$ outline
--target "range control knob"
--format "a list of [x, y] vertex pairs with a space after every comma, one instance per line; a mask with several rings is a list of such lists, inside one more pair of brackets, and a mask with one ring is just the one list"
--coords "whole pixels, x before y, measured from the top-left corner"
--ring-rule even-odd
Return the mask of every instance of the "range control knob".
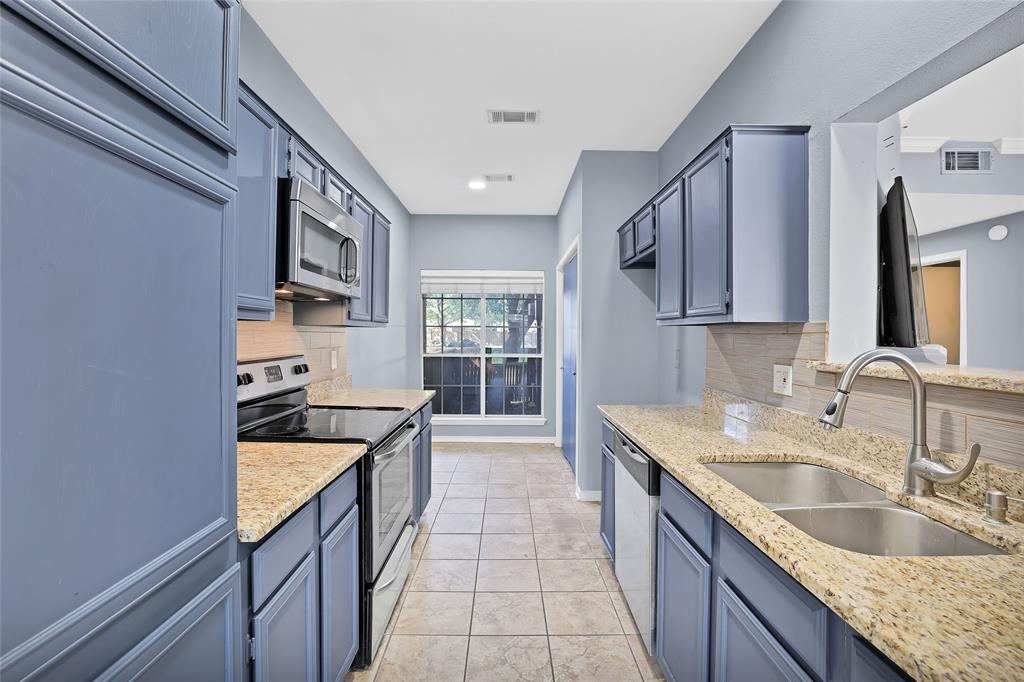
[[241, 386], [245, 383], [244, 382], [242, 375], [238, 374], [240, 375], [236, 375], [236, 384], [237, 386]]
[[248, 385], [253, 383], [254, 379], [252, 374], [247, 372], [242, 375], [243, 383], [244, 385]]
[[303, 371], [303, 373], [308, 373], [310, 370], [308, 364], [304, 364], [302, 365]]
[[304, 370], [303, 369], [303, 365], [301, 364], [297, 364], [293, 366], [293, 373], [297, 375], [302, 374]]

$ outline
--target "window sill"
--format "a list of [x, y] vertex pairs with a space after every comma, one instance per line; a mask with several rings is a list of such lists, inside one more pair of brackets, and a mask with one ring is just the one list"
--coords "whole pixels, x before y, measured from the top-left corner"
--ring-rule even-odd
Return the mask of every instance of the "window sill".
[[540, 426], [546, 425], [547, 419], [543, 416], [491, 416], [439, 415], [435, 413], [432, 417], [432, 423], [437, 425], [466, 426], [492, 425], [496, 426], [503, 425]]

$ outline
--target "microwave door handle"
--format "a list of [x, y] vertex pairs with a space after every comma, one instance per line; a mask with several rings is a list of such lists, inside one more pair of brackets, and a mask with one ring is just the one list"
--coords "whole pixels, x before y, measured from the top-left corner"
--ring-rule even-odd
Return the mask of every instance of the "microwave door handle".
[[348, 280], [345, 255], [347, 242], [351, 242], [355, 248], [355, 265], [358, 274], [359, 266], [360, 246], [358, 241], [352, 238], [344, 237], [339, 246], [339, 267], [338, 271], [342, 282], [349, 285], [358, 284], [358, 275], [351, 281]]
[[398, 455], [404, 448], [408, 446], [419, 433], [419, 428], [414, 422], [410, 422], [405, 428], [409, 431], [396, 446], [385, 452], [378, 455], [374, 456], [373, 460], [374, 466], [380, 465], [389, 461]]

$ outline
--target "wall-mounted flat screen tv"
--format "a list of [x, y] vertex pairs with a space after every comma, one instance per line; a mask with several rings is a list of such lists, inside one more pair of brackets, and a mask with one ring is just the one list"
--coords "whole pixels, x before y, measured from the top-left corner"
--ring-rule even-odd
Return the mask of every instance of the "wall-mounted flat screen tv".
[[879, 346], [911, 348], [929, 344], [929, 338], [922, 270], [917, 229], [902, 176], [897, 176], [888, 192], [879, 220], [879, 254], [877, 316], [877, 341]]

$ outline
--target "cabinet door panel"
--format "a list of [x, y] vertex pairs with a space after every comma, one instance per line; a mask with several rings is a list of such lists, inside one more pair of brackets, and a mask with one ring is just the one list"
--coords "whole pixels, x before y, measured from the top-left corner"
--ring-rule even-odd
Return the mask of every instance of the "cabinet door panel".
[[624, 264], [636, 255], [634, 223], [632, 221], [620, 227], [618, 231], [619, 253], [620, 266]]
[[369, 322], [371, 318], [373, 279], [373, 240], [374, 234], [372, 209], [357, 197], [353, 197], [351, 214], [363, 227], [363, 233], [359, 297], [348, 300], [348, 316], [350, 320], [361, 322]]
[[420, 436], [420, 457], [421, 465], [420, 469], [419, 486], [421, 493], [422, 507], [424, 510], [430, 501], [432, 493], [432, 427], [429, 421], [423, 426]]
[[423, 463], [422, 456], [422, 438], [420, 434], [413, 440], [412, 484], [413, 501], [412, 504], [412, 519], [418, 523], [421, 518], [426, 504], [423, 498], [423, 492], [421, 483]]
[[615, 525], [614, 521], [615, 487], [614, 455], [607, 447], [602, 446], [602, 492], [600, 518], [600, 530], [602, 538], [613, 561], [615, 556]]
[[350, 210], [350, 204], [351, 190], [338, 178], [329, 172], [326, 175], [325, 192], [326, 196], [340, 206], [347, 212]]
[[352, 508], [329, 536], [321, 543], [321, 629], [322, 637], [321, 646], [322, 682], [341, 682], [355, 658], [359, 639], [359, 562], [358, 523], [359, 507]]
[[238, 222], [238, 295], [239, 319], [269, 319], [274, 312], [275, 263], [277, 207], [277, 179], [276, 156], [278, 128], [275, 118], [243, 89], [239, 95], [239, 104], [237, 120]]
[[289, 171], [290, 175], [304, 178], [321, 192], [323, 188], [324, 168], [314, 154], [299, 142], [296, 138], [292, 137], [289, 143]]
[[318, 678], [317, 570], [316, 551], [311, 551], [292, 575], [259, 612], [253, 617], [254, 654], [253, 675], [255, 682], [274, 682], [282, 680], [316, 682]]
[[727, 313], [728, 261], [728, 234], [727, 179], [724, 141], [701, 156], [685, 174], [685, 268], [686, 316], [720, 315]]
[[710, 661], [711, 596], [711, 567], [664, 515], [659, 515], [658, 527], [656, 654], [665, 672], [673, 681], [708, 680]]
[[655, 229], [656, 224], [654, 214], [653, 207], [647, 207], [634, 221], [635, 243], [635, 252], [637, 255], [641, 254], [647, 249], [655, 245]]
[[373, 260], [372, 293], [372, 321], [385, 324], [389, 319], [389, 272], [390, 250], [390, 225], [379, 214], [375, 214], [373, 224]]
[[683, 242], [683, 191], [681, 182], [677, 182], [655, 199], [654, 208], [658, 233], [656, 248], [656, 319], [672, 319], [682, 317], [684, 257]]
[[806, 674], [782, 646], [723, 580], [719, 578], [716, 585], [716, 621], [714, 651], [715, 660], [714, 677], [715, 682], [748, 682], [753, 679], [762, 682], [811, 682], [811, 678]]

